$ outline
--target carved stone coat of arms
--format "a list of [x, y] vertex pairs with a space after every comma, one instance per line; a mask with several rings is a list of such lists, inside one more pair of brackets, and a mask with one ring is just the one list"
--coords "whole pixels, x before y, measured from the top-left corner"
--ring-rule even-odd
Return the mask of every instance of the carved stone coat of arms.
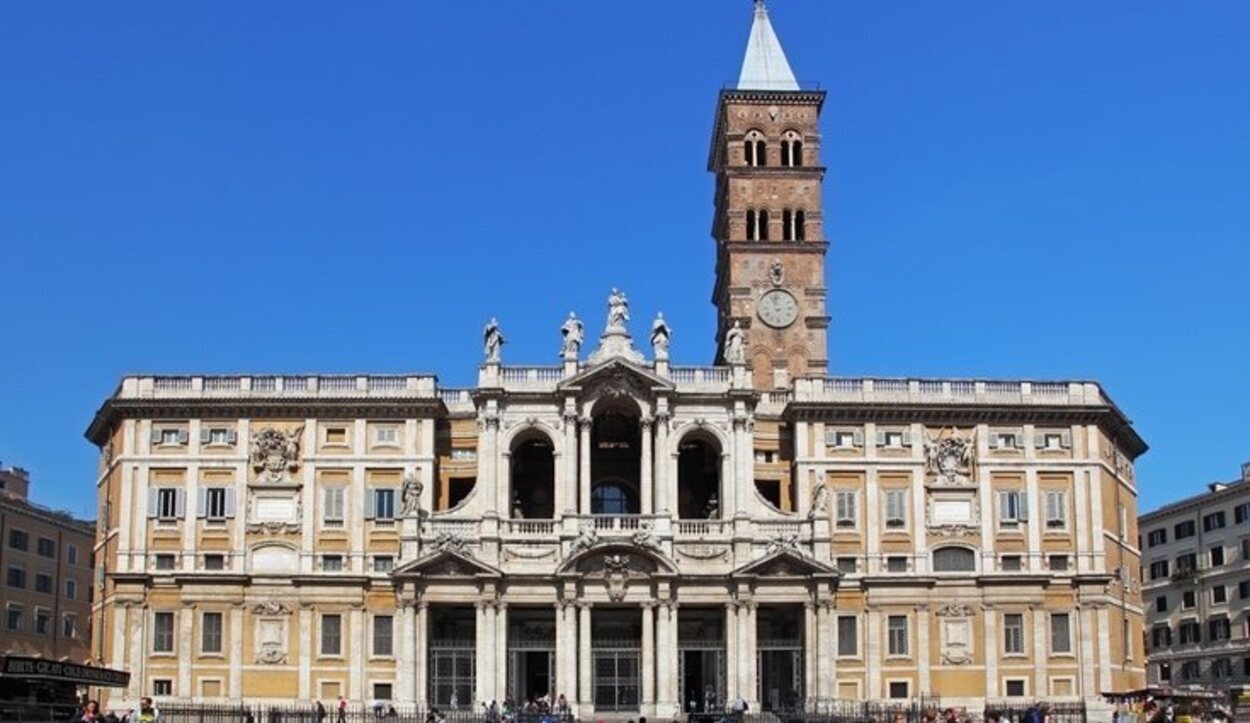
[[254, 470], [258, 475], [258, 482], [267, 483], [280, 483], [288, 481], [290, 473], [298, 469], [300, 454], [300, 441], [304, 429], [302, 425], [286, 434], [272, 427], [265, 427], [253, 433], [251, 440], [250, 459]]

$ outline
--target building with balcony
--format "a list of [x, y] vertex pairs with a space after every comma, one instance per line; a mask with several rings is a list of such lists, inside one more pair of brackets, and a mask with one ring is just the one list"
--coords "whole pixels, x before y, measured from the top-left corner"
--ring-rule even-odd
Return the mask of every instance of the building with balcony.
[[1145, 679], [1133, 461], [1146, 447], [1098, 383], [1084, 382], [840, 378], [827, 375], [820, 113], [825, 95], [796, 82], [762, 3], [757, 3], [740, 81], [720, 94], [708, 167], [716, 176], [714, 303], [718, 314], [716, 364], [704, 368], [671, 364], [682, 345], [660, 317], [635, 341], [625, 294], [613, 289], [597, 342], [576, 317], [564, 321], [560, 365], [538, 367], [504, 364], [496, 322], [484, 334], [485, 358], [472, 389], [444, 389], [433, 376], [128, 376], [100, 408], [86, 435], [101, 448], [99, 558], [104, 566], [97, 649], [107, 665], [132, 671], [129, 695], [212, 700], [386, 700], [446, 708], [550, 694], [566, 696], [580, 716], [622, 714], [666, 717], [743, 697], [754, 710], [774, 710], [830, 699], [909, 698], [929, 692], [979, 708], [987, 697], [1097, 698], [1101, 692], [1140, 687]]
[[0, 584], [0, 655], [30, 657], [81, 664], [89, 660], [93, 585], [91, 556], [95, 540], [95, 523], [77, 519], [68, 514], [29, 501], [30, 476], [26, 469], [0, 466], [0, 571], [4, 576]]
[[1139, 527], [1142, 538], [1143, 600], [1146, 607], [1146, 632], [1149, 655], [1148, 678], [1152, 684], [1223, 689], [1250, 685], [1250, 463], [1243, 464], [1239, 480], [1211, 484], [1205, 493], [1172, 503], [1142, 516]]

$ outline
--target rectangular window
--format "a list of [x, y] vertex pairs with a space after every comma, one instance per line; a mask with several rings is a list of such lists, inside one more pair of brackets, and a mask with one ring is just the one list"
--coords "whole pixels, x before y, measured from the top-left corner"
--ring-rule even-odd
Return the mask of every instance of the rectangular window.
[[153, 679], [153, 695], [158, 697], [163, 696], [173, 696], [173, 683], [171, 679]]
[[373, 699], [380, 701], [388, 701], [392, 699], [393, 695], [393, 687], [391, 683], [374, 683], [373, 688]]
[[1004, 555], [1001, 559], [1000, 565], [1002, 571], [1018, 571], [1022, 570], [1022, 557], [1019, 555]]
[[228, 446], [234, 444], [235, 440], [234, 431], [227, 427], [214, 427], [208, 429], [206, 433], [202, 433], [202, 442], [212, 446]]
[[334, 614], [326, 614], [321, 617], [320, 653], [324, 656], [337, 656], [341, 654], [342, 631], [342, 619], [340, 615]]
[[1062, 431], [1036, 431], [1037, 448], [1049, 451], [1057, 451], [1071, 447], [1070, 433]]
[[226, 519], [228, 515], [227, 504], [227, 488], [223, 487], [204, 488], [203, 516], [210, 520], [222, 520]]
[[848, 490], [840, 490], [835, 493], [835, 499], [836, 525], [840, 527], [855, 527], [857, 520], [857, 492]]
[[1050, 617], [1051, 649], [1052, 654], [1068, 654], [1072, 652], [1070, 619], [1067, 613], [1052, 613]]
[[1193, 572], [1197, 570], [1197, 560], [1196, 553], [1187, 553], [1178, 556], [1176, 560], [1176, 569], [1177, 573]]
[[394, 567], [394, 557], [389, 555], [379, 555], [374, 557], [373, 564], [373, 571], [379, 573], [390, 573]]
[[1250, 580], [1243, 580], [1238, 583], [1238, 595], [1239, 599], [1245, 599], [1250, 598]]
[[909, 688], [909, 683], [906, 681], [890, 681], [888, 689], [890, 699], [905, 699], [910, 697]]
[[70, 578], [65, 580], [65, 597], [70, 600], [76, 599], [77, 595], [77, 583], [75, 579]]
[[878, 445], [887, 448], [901, 448], [909, 444], [908, 436], [903, 430], [886, 430], [878, 432]]
[[382, 657], [389, 657], [393, 655], [393, 616], [377, 615], [373, 619], [372, 655]]
[[392, 488], [374, 488], [373, 493], [372, 518], [378, 521], [392, 521], [395, 517], [395, 490]]
[[857, 572], [858, 568], [858, 557], [838, 557], [836, 561], [836, 565], [839, 572], [843, 574], [853, 574]]
[[1179, 641], [1181, 645], [1194, 644], [1200, 642], [1200, 628], [1197, 621], [1191, 619], [1182, 621], [1179, 625]]
[[343, 570], [343, 555], [333, 554], [322, 555], [322, 563], [321, 567], [323, 571], [330, 572], [339, 572]]
[[1234, 509], [1234, 518], [1236, 525], [1244, 522], [1248, 519], [1250, 519], [1250, 503], [1244, 503], [1236, 506]]
[[1167, 578], [1169, 574], [1169, 563], [1166, 559], [1152, 562], [1149, 567], [1150, 579], [1155, 580]]
[[347, 427], [325, 427], [325, 445], [346, 445], [347, 441]]
[[1019, 441], [1020, 433], [1007, 431], [1009, 432], [998, 432], [994, 433], [990, 436], [989, 445], [990, 449], [1003, 449], [1014, 450], [1020, 447]]
[[1062, 491], [1052, 491], [1045, 491], [1044, 499], [1046, 514], [1046, 524], [1047, 528], [1056, 529], [1061, 529], [1066, 527], [1066, 493]]
[[73, 639], [77, 638], [77, 616], [69, 613], [63, 615], [62, 637], [69, 639]]
[[1231, 627], [1229, 619], [1225, 616], [1219, 616], [1208, 620], [1208, 634], [1209, 640], [1213, 642], [1230, 640], [1231, 635]]
[[67, 563], [75, 566], [78, 562], [78, 547], [72, 543], [66, 546], [67, 554]]
[[839, 616], [837, 622], [838, 645], [837, 650], [838, 656], [853, 657], [858, 655], [858, 620], [856, 616]]
[[839, 430], [834, 432], [832, 441], [834, 446], [843, 449], [851, 449], [861, 447], [863, 443], [862, 433], [857, 431], [849, 430]]
[[1215, 679], [1220, 680], [1231, 677], [1232, 669], [1231, 659], [1219, 658], [1212, 662], [1212, 674]]
[[26, 585], [26, 572], [24, 568], [13, 566], [9, 566], [7, 573], [7, 585], [12, 588], [25, 589]]
[[1195, 594], [1193, 590], [1187, 590], [1182, 592], [1182, 609], [1192, 609], [1196, 605]]
[[49, 574], [43, 573], [36, 573], [35, 580], [35, 591], [39, 593], [48, 594], [52, 594], [53, 590], [52, 578]]
[[1022, 679], [1009, 679], [1005, 681], [1005, 692], [1007, 697], [1023, 697], [1026, 695], [1025, 686], [1025, 681]]
[[23, 624], [23, 611], [21, 607], [15, 606], [10, 606], [7, 610], [7, 616], [6, 625], [8, 630], [13, 631], [21, 631]]
[[1189, 520], [1178, 523], [1174, 527], [1174, 536], [1176, 540], [1185, 539], [1196, 535], [1196, 528], [1194, 520]]
[[1222, 604], [1227, 602], [1227, 588], [1223, 585], [1215, 585], [1211, 588], [1213, 604]]
[[1049, 556], [1048, 563], [1051, 570], [1057, 572], [1065, 572], [1069, 570], [1069, 557], [1065, 554], [1054, 554]]
[[1209, 563], [1211, 567], [1222, 566], [1225, 562], [1225, 557], [1223, 545], [1217, 545], [1209, 549]]
[[202, 617], [201, 652], [206, 653], [222, 653], [223, 626], [223, 615], [219, 612], [205, 612]]
[[1225, 515], [1223, 511], [1218, 511], [1203, 516], [1203, 526], [1204, 532], [1210, 532], [1215, 530], [1224, 528], [1226, 525]]
[[1024, 627], [1022, 614], [1004, 614], [1003, 618], [1004, 646], [1004, 654], [1009, 655], [1024, 655]]
[[37, 541], [37, 555], [48, 558], [56, 558], [56, 544], [54, 540], [44, 537], [40, 537]]
[[892, 656], [907, 656], [909, 651], [908, 618], [903, 615], [890, 615], [888, 619], [888, 654]]
[[174, 612], [155, 612], [153, 619], [153, 653], [174, 653]]
[[17, 529], [11, 529], [9, 535], [8, 545], [15, 550], [28, 551], [28, 535], [25, 531]]
[[906, 526], [906, 511], [907, 491], [902, 489], [887, 489], [885, 493], [885, 523], [887, 528], [902, 528]]
[[1250, 561], [1250, 538], [1240, 540], [1240, 558], [1244, 561]]
[[51, 633], [52, 618], [50, 613], [45, 610], [37, 609], [35, 615], [35, 632], [40, 635], [47, 635]]
[[174, 570], [176, 561], [175, 555], [166, 553], [155, 554], [155, 569], [165, 571]]
[[1152, 647], [1156, 649], [1164, 648], [1170, 646], [1171, 642], [1171, 630], [1169, 626], [1165, 624], [1153, 626], [1151, 633], [1151, 637]]
[[896, 573], [904, 573], [908, 571], [908, 558], [904, 556], [889, 556], [887, 559], [887, 572]]
[[1157, 530], [1150, 531], [1147, 536], [1147, 543], [1149, 547], [1153, 547], [1167, 543], [1167, 531], [1165, 527]]
[[374, 429], [374, 444], [380, 446], [398, 446], [399, 442], [399, 430], [397, 426], [393, 425], [377, 425]]
[[156, 503], [155, 516], [161, 520], [175, 520], [181, 517], [182, 510], [181, 498], [182, 500], [181, 490], [174, 488], [158, 488], [156, 492]]
[[154, 442], [159, 446], [174, 446], [186, 444], [188, 435], [178, 427], [158, 427], [154, 433]]
[[1016, 491], [999, 492], [999, 525], [1005, 527], [1013, 527], [1027, 520], [1027, 496], [1022, 492]]
[[344, 505], [345, 487], [341, 486], [324, 487], [323, 494], [323, 506], [322, 517], [323, 525], [327, 527], [341, 527], [344, 523]]
[[1199, 661], [1191, 661], [1182, 662], [1181, 675], [1182, 680], [1187, 681], [1196, 680], [1199, 676]]
[[225, 569], [225, 556], [222, 554], [213, 553], [204, 555], [204, 569], [211, 571], [220, 571]]
[[1167, 612], [1168, 608], [1168, 597], [1165, 595], [1160, 595], [1155, 598], [1155, 606], [1156, 612], [1161, 612], [1159, 613]]

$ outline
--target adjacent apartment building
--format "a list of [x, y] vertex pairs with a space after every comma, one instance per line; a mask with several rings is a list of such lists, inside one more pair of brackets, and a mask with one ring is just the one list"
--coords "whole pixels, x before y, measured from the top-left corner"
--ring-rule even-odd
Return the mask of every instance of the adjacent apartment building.
[[1148, 678], [1151, 683], [1214, 688], [1242, 687], [1250, 684], [1250, 462], [1242, 465], [1240, 479], [1211, 484], [1205, 493], [1178, 501], [1142, 516], [1139, 525], [1142, 537], [1143, 593], [1147, 620]]
[[0, 654], [38, 657], [84, 664], [90, 658], [91, 608], [93, 592], [92, 555], [95, 539], [95, 524], [28, 501], [30, 478], [27, 471], [18, 467], [2, 467], [0, 471], [0, 569], [3, 573], [3, 583], [0, 587]]
[[[601, 713], [673, 717], [683, 710], [743, 697], [754, 710], [777, 710], [819, 700], [901, 698], [940, 692], [944, 702], [980, 707], [987, 697], [1086, 699], [1145, 684], [1134, 461], [1147, 447], [1100, 384], [1088, 381], [830, 377], [828, 373], [821, 91], [797, 83], [762, 3], [757, 3], [739, 82], [719, 94], [708, 165], [715, 178], [713, 299], [718, 329], [716, 348], [696, 348], [657, 318], [634, 341], [627, 295], [613, 289], [605, 312], [552, 320], [552, 347], [562, 362], [551, 366], [504, 363], [498, 323], [488, 325], [475, 387], [447, 389], [432, 375], [132, 376], [104, 401], [86, 434], [101, 449], [99, 558], [104, 566], [97, 651], [106, 666], [132, 672], [127, 698], [280, 701], [392, 699], [401, 704], [474, 707], [488, 701], [564, 694], [582, 718]], [[687, 353], [716, 363], [683, 367], [670, 359]]]

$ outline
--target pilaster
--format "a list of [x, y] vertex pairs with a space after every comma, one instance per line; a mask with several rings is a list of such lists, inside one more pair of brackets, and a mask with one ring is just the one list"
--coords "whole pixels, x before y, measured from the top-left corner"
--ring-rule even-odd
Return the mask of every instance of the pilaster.
[[654, 601], [645, 601], [641, 607], [641, 628], [642, 632], [641, 647], [641, 714], [655, 716], [656, 690], [655, 692], [655, 678], [657, 662], [657, 652], [655, 642], [655, 627], [654, 623], [655, 605]]

